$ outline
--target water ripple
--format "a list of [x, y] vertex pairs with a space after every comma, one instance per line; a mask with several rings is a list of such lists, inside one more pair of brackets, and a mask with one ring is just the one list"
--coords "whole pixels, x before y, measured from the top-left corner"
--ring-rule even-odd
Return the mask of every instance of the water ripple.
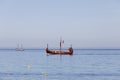
[[[46, 75], [51, 76], [120, 76], [120, 73], [46, 73]], [[44, 73], [0, 73], [0, 76], [39, 76], [44, 75]]]

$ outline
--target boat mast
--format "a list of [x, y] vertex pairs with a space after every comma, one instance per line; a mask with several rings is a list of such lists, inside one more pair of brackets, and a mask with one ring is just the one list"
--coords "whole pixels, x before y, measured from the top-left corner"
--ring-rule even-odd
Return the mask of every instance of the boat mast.
[[62, 44], [64, 43], [64, 39], [63, 41], [61, 37], [60, 40], [60, 52], [62, 48]]
[[61, 52], [62, 40], [62, 38], [60, 38], [60, 52]]
[[17, 49], [19, 49], [19, 44], [17, 44]]
[[48, 49], [48, 45], [47, 43], [47, 47]]
[[23, 49], [22, 43], [21, 45], [21, 49]]

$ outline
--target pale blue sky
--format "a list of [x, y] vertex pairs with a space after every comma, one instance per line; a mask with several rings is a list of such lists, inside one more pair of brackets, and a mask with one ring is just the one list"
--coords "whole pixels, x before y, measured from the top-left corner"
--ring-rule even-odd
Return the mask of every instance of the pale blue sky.
[[16, 47], [16, 44], [21, 43], [27, 48], [30, 47], [35, 47], [37, 48], [42, 47], [46, 47], [47, 42], [52, 47], [60, 46], [59, 45], [59, 40], [61, 36], [65, 41], [64, 47], [68, 47], [71, 43], [76, 49], [76, 47], [83, 48], [120, 48], [120, 1], [118, 0], [0, 0], [0, 47]]

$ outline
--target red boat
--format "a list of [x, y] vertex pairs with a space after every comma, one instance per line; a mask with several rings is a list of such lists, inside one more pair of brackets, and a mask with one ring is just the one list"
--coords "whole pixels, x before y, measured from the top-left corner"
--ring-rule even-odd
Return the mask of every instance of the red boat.
[[54, 50], [50, 50], [47, 48], [46, 47], [46, 52], [47, 54], [58, 55], [73, 55], [73, 48], [71, 46], [68, 51], [60, 51]]
[[57, 55], [73, 55], [73, 50], [72, 46], [67, 50], [69, 51], [62, 51], [61, 48], [62, 41], [60, 41], [60, 50], [49, 50], [48, 48], [48, 44], [46, 50], [47, 56], [48, 54]]

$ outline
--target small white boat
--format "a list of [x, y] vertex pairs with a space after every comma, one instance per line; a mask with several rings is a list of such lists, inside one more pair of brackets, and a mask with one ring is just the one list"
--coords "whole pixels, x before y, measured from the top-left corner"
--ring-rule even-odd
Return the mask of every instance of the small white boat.
[[21, 48], [18, 43], [16, 50], [17, 51], [24, 51], [22, 44], [21, 43]]

